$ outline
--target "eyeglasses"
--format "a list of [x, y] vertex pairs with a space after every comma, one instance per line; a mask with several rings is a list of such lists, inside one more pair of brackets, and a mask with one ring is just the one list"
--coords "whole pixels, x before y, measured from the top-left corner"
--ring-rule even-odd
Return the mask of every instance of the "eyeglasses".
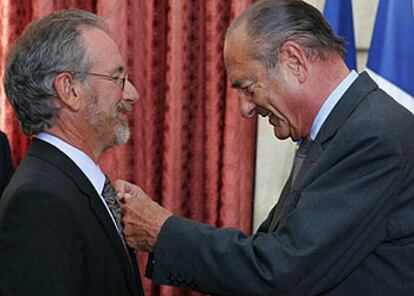
[[74, 74], [85, 74], [102, 78], [116, 82], [117, 85], [121, 87], [122, 92], [125, 88], [126, 83], [128, 79], [128, 74], [126, 74], [122, 77], [118, 76], [117, 77], [113, 77], [108, 75], [101, 74], [90, 72], [83, 72], [71, 71], [67, 71]]

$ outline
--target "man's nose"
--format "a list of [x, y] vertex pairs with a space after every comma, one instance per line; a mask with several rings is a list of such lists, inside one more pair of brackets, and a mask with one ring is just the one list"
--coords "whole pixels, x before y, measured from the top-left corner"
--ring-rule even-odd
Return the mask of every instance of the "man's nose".
[[252, 102], [245, 97], [247, 96], [241, 95], [240, 94], [239, 103], [240, 109], [242, 116], [246, 117], [244, 118], [249, 118], [253, 116], [255, 113], [256, 105]]
[[136, 89], [132, 83], [131, 84], [129, 80], [126, 81], [125, 87], [123, 91], [123, 99], [133, 104], [137, 102], [140, 98], [138, 93]]

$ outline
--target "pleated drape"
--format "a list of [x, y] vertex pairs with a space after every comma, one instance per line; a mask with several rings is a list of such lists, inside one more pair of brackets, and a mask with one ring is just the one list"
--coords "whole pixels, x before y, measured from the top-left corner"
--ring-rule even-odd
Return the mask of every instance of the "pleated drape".
[[[126, 62], [131, 82], [136, 86], [141, 98], [130, 118], [132, 137], [128, 144], [120, 146], [105, 153], [100, 162], [102, 168], [112, 179], [123, 178], [138, 184], [155, 200], [175, 213], [219, 227], [228, 226], [236, 227], [247, 233], [251, 233], [252, 215], [256, 121], [243, 119], [240, 115], [237, 94], [228, 87], [222, 55], [225, 32], [231, 20], [251, 4], [252, 0], [78, 0], [0, 0], [1, 16], [0, 75], [2, 80], [4, 69], [4, 56], [10, 45], [30, 20], [56, 10], [67, 8], [81, 8], [104, 16], [109, 26], [110, 34], [117, 43]], [[7, 133], [11, 143], [16, 164], [20, 161], [27, 149], [28, 141], [20, 133], [16, 122], [1, 88], [0, 107], [0, 128]], [[194, 292], [168, 287], [154, 287], [149, 280], [144, 279], [146, 295], [201, 295]], [[142, 270], [146, 263], [146, 254], [139, 254], [139, 259]]]

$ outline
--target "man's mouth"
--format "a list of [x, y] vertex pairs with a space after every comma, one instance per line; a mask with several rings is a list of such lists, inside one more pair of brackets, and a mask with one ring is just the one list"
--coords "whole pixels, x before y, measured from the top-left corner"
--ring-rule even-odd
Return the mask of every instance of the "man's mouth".
[[119, 106], [120, 111], [119, 109], [119, 111], [123, 113], [128, 113], [133, 111], [133, 104], [125, 103], [124, 103]]
[[128, 113], [130, 113], [133, 109], [133, 105], [131, 104], [123, 103], [125, 104], [120, 104], [118, 107], [117, 113], [119, 114], [121, 118], [126, 119], [127, 119]]

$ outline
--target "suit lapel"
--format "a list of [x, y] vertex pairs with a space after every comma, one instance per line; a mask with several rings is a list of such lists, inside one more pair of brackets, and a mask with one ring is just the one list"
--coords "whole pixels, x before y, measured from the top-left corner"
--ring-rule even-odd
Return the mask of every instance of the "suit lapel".
[[139, 295], [136, 283], [139, 279], [136, 274], [134, 275], [129, 263], [124, 247], [111, 218], [101, 199], [93, 186], [88, 179], [74, 162], [57, 148], [46, 142], [36, 139], [34, 139], [29, 149], [28, 154], [41, 158], [57, 167], [67, 175], [90, 200], [91, 207], [100, 223], [108, 236], [121, 263], [125, 277], [131, 290], [134, 295]]
[[279, 223], [281, 220], [286, 209], [287, 202], [287, 198], [289, 195], [291, 189], [292, 177], [292, 171], [280, 195], [279, 200], [275, 206], [270, 223], [267, 229], [267, 232], [273, 232], [278, 227]]
[[329, 115], [325, 122], [322, 126], [320, 131], [317, 136], [316, 141], [323, 145], [327, 141], [334, 136], [336, 132], [344, 122], [364, 99], [369, 93], [378, 89], [378, 85], [372, 80], [366, 72], [362, 72], [359, 76], [352, 84], [342, 97]]
[[306, 180], [307, 180], [306, 176], [312, 171], [312, 168], [316, 166], [318, 162], [318, 159], [321, 155], [323, 151], [322, 146], [316, 141], [314, 142], [313, 142], [311, 147], [310, 147], [305, 159], [304, 159], [300, 172], [299, 172], [295, 182], [291, 189], [291, 191], [298, 191], [300, 187], [301, 188], [303, 187], [305, 179]]
[[378, 85], [372, 80], [366, 72], [362, 72], [339, 101], [327, 118], [320, 130], [317, 137], [310, 148], [303, 163], [300, 171], [293, 185], [291, 187], [290, 176], [283, 190], [278, 203], [273, 214], [272, 221], [269, 226], [268, 232], [272, 232], [276, 230], [290, 209], [296, 205], [300, 197], [300, 193], [307, 184], [312, 181], [312, 173], [318, 164], [318, 159], [323, 153], [324, 147], [334, 136], [336, 132], [357, 107], [369, 93], [377, 89]]
[[333, 138], [337, 131], [342, 125], [369, 93], [377, 89], [378, 85], [372, 80], [366, 72], [362, 72], [359, 76], [351, 85], [349, 89], [344, 94], [333, 109], [322, 126], [306, 157], [292, 190], [302, 190], [302, 188], [308, 184], [313, 168], [317, 167], [318, 163], [318, 158], [322, 155], [325, 145]]
[[[125, 275], [128, 280], [129, 285], [134, 294], [138, 294], [136, 287], [136, 281], [139, 281], [138, 276], [134, 274], [134, 268], [130, 264], [128, 257], [127, 256], [131, 255], [126, 253], [121, 239], [118, 234], [112, 221], [107, 210], [100, 199], [100, 198], [95, 192], [95, 196], [91, 196], [90, 201], [91, 206], [97, 217], [100, 222], [108, 235], [121, 262], [122, 262], [121, 266]], [[135, 257], [131, 257], [132, 260], [136, 260]]]

